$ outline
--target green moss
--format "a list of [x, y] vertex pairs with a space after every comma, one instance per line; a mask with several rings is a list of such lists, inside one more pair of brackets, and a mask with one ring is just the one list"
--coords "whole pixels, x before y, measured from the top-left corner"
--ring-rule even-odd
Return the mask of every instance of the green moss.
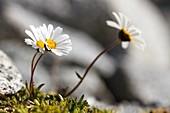
[[0, 98], [1, 99], [0, 104], [0, 113], [6, 113], [10, 112], [11, 113], [44, 113], [112, 113], [112, 110], [103, 110], [95, 108], [91, 108], [87, 101], [85, 99], [84, 101], [84, 96], [83, 96], [79, 99], [71, 97], [68, 97], [64, 98], [60, 95], [44, 94], [39, 91], [41, 89], [39, 88], [34, 89], [34, 95], [30, 96], [29, 91], [27, 88], [22, 88], [17, 94], [13, 95], [1, 95]]

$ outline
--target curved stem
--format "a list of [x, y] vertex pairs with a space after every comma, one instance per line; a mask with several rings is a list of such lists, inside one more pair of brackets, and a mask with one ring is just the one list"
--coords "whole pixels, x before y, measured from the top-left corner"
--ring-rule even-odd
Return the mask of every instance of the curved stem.
[[32, 59], [31, 66], [31, 72], [30, 85], [29, 83], [30, 87], [30, 92], [32, 92], [32, 86], [33, 82], [32, 84], [33, 80], [33, 72], [32, 74], [33, 71], [34, 61], [38, 53], [38, 50], [34, 55]]
[[32, 73], [34, 62], [35, 59], [38, 53], [38, 50], [34, 55], [32, 60], [31, 67], [31, 73]]
[[118, 40], [116, 40], [116, 41], [107, 46], [101, 53], [97, 56], [87, 68], [84, 73], [83, 76], [84, 77], [81, 77], [79, 82], [78, 83], [70, 92], [65, 95], [66, 97], [72, 94], [80, 85], [83, 81], [87, 74], [94, 64], [99, 58], [99, 57], [110, 50], [122, 41]]
[[39, 57], [36, 63], [35, 64], [33, 69], [32, 72], [34, 74], [35, 69], [38, 63], [44, 54], [43, 52]]
[[31, 73], [30, 86], [30, 96], [33, 92], [33, 88], [34, 86], [33, 82], [34, 84], [33, 80], [33, 76], [38, 63], [44, 54], [44, 53], [41, 54], [37, 60], [35, 64], [34, 63], [35, 57], [36, 57], [38, 52], [36, 52], [32, 60], [31, 69]]

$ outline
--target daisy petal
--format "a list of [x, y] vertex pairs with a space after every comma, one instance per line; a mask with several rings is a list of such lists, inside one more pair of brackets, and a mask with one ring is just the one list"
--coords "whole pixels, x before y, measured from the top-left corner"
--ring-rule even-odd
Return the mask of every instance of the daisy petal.
[[143, 39], [139, 37], [135, 37], [133, 41], [135, 46], [140, 49], [143, 50], [146, 48], [146, 44], [144, 40], [145, 39]]
[[47, 27], [44, 23], [43, 26], [42, 26], [44, 30], [44, 33], [47, 34], [47, 30], [48, 32]]
[[37, 28], [37, 32], [39, 36], [40, 40], [45, 41], [44, 34], [43, 36], [42, 32], [40, 28]]
[[[61, 45], [56, 47], [56, 49], [65, 50], [63, 49], [67, 50], [70, 50], [71, 52], [72, 48], [73, 47], [69, 47], [72, 45], [66, 44], [65, 45]], [[64, 46], [64, 47], [63, 48], [63, 46]]]
[[55, 40], [55, 38], [59, 37], [61, 34], [63, 30], [63, 28], [59, 27], [57, 27], [53, 32], [52, 38], [50, 38]]
[[124, 27], [124, 23], [125, 25], [123, 15], [122, 13], [118, 13], [121, 21], [121, 27]]
[[34, 41], [36, 41], [36, 39], [32, 33], [31, 31], [27, 30], [25, 30], [25, 33]]
[[25, 43], [29, 45], [33, 45], [33, 41], [30, 39], [25, 39]]
[[37, 41], [38, 39], [39, 41], [39, 36], [36, 29], [33, 25], [30, 25], [30, 27]]
[[66, 47], [59, 47], [55, 48], [67, 54], [72, 50], [72, 47], [68, 46]]
[[52, 37], [53, 25], [49, 24], [48, 27], [48, 29], [47, 38], [51, 38]]
[[54, 40], [55, 42], [60, 43], [65, 40], [69, 39], [69, 35], [68, 34], [64, 34], [58, 37], [55, 37]]
[[42, 34], [44, 39], [46, 39], [46, 37], [45, 30], [43, 26], [40, 26], [39, 28]]
[[127, 48], [129, 44], [129, 42], [122, 42], [122, 48], [127, 49]]
[[51, 51], [55, 54], [59, 56], [62, 56], [64, 54], [62, 52], [56, 49], [51, 49]]
[[121, 25], [122, 27], [122, 24], [119, 16], [114, 12], [111, 13], [115, 16], [115, 17], [120, 27]]
[[36, 49], [40, 48], [35, 44], [32, 44], [32, 47]]
[[146, 44], [143, 38], [138, 37], [134, 37], [133, 40], [134, 42], [142, 45], [146, 47]]
[[108, 26], [113, 27], [117, 29], [121, 29], [121, 27], [116, 23], [112, 21], [108, 20], [106, 22]]
[[131, 35], [132, 37], [136, 36], [140, 36], [141, 33], [137, 32], [135, 32], [131, 33]]
[[58, 43], [58, 47], [60, 47], [71, 46], [72, 45], [71, 40], [63, 40], [63, 41]]
[[127, 29], [128, 27], [129, 22], [128, 24], [129, 21], [128, 18], [126, 16], [122, 16], [124, 17], [124, 28]]
[[141, 45], [141, 44], [136, 42], [135, 44], [134, 42], [134, 46], [137, 46], [135, 47], [143, 51], [145, 50], [145, 46]]
[[49, 38], [47, 37], [48, 31], [47, 26], [44, 24], [43, 24], [42, 28], [44, 32], [45, 38]]
[[129, 19], [124, 15], [121, 13], [119, 13], [119, 14], [122, 24], [121, 28], [122, 27], [125, 29], [127, 29], [130, 23], [129, 24]]
[[132, 24], [131, 26], [127, 28], [127, 30], [130, 34], [131, 33], [136, 31], [136, 29]]

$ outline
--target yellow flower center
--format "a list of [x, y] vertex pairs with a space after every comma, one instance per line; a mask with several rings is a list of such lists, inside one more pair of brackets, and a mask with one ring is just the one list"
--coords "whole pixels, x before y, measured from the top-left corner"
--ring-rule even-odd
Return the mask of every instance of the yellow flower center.
[[123, 28], [123, 29], [120, 30], [119, 35], [119, 39], [122, 41], [130, 41], [128, 42], [132, 41], [132, 38], [129, 32]]
[[38, 46], [43, 49], [44, 47], [44, 42], [40, 40], [36, 42], [37, 46]]
[[47, 46], [51, 49], [52, 49], [56, 48], [56, 44], [57, 45], [53, 40], [49, 39], [47, 39], [46, 42], [47, 42]]

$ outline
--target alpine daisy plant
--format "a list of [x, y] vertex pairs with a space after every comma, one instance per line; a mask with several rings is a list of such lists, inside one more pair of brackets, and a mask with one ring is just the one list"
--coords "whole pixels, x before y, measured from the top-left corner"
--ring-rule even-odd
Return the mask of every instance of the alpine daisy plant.
[[121, 43], [122, 47], [122, 48], [126, 49], [131, 42], [138, 48], [142, 50], [144, 50], [146, 46], [145, 43], [144, 39], [143, 39], [140, 37], [141, 33], [139, 29], [132, 25], [127, 17], [121, 13], [116, 14], [114, 11], [113, 14], [115, 17], [117, 21], [117, 23], [113, 21], [109, 20], [106, 21], [107, 25], [117, 29], [119, 30], [118, 38], [119, 37], [116, 41], [113, 42], [109, 45], [100, 53], [96, 56], [96, 57], [86, 69], [83, 75], [82, 76], [78, 73], [76, 71], [76, 74], [80, 80], [76, 86], [68, 93], [65, 95], [67, 96], [73, 93], [80, 85], [94, 64], [102, 55], [110, 50], [120, 43]]
[[[25, 30], [25, 33], [31, 38], [26, 38], [25, 41], [26, 44], [30, 45], [37, 50], [37, 51], [33, 57], [32, 59], [31, 68], [30, 88], [30, 98], [34, 93], [34, 86], [33, 77], [35, 70], [36, 67], [38, 63], [44, 54], [45, 53], [48, 51], [50, 51], [54, 53], [54, 54], [58, 56], [67, 55], [72, 49], [72, 43], [70, 39], [68, 34], [62, 34], [63, 29], [61, 27], [53, 28], [53, 25], [49, 24], [48, 27], [44, 24], [42, 25], [44, 26], [37, 27], [37, 28], [32, 25], [30, 25], [31, 30]], [[34, 61], [38, 53], [42, 53], [41, 54], [37, 59], [36, 62]]]
[[119, 32], [118, 36], [120, 40], [122, 43], [122, 48], [126, 49], [131, 42], [138, 48], [142, 50], [144, 50], [146, 46], [144, 39], [140, 37], [141, 35], [141, 31], [133, 25], [132, 25], [127, 17], [121, 13], [118, 13], [118, 14], [114, 12], [112, 13], [116, 19], [117, 23], [113, 21], [109, 20], [106, 21], [107, 25], [111, 27], [115, 28], [119, 30]]

